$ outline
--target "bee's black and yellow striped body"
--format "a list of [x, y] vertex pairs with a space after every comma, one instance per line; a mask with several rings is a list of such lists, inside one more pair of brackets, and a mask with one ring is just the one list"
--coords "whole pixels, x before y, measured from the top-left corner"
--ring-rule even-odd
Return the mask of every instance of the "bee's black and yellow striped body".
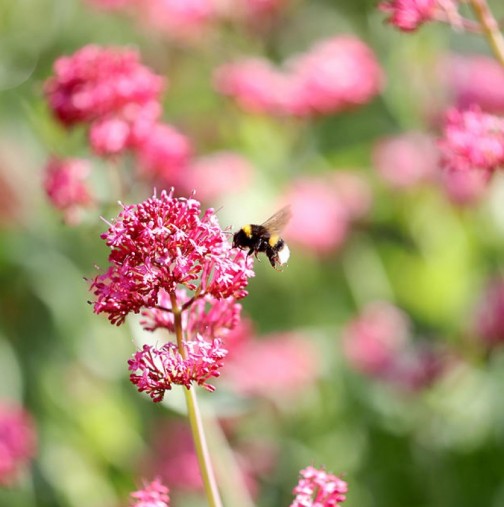
[[265, 253], [273, 267], [276, 268], [286, 263], [289, 257], [289, 250], [284, 240], [280, 237], [279, 232], [286, 224], [290, 217], [290, 208], [285, 207], [261, 225], [251, 224], [247, 224], [234, 234], [233, 239], [233, 247], [244, 249], [248, 249], [248, 255], [261, 253]]

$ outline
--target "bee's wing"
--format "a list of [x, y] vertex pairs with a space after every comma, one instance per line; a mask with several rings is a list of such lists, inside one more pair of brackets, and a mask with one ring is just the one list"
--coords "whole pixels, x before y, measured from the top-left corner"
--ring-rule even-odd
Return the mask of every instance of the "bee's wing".
[[261, 225], [266, 228], [269, 232], [274, 233], [280, 233], [289, 221], [292, 215], [291, 206], [289, 204], [278, 211], [268, 219]]

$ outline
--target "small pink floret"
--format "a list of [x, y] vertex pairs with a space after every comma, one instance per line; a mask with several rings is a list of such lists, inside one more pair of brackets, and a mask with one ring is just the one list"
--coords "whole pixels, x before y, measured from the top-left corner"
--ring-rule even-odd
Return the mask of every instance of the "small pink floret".
[[424, 23], [431, 20], [434, 16], [438, 0], [392, 0], [379, 3], [379, 9], [390, 15], [386, 21], [395, 26], [399, 29], [406, 32], [410, 32], [415, 30]]
[[169, 507], [170, 503], [169, 493], [169, 489], [161, 483], [160, 479], [156, 478], [155, 480], [149, 483], [145, 482], [143, 488], [130, 494], [132, 499], [130, 505], [132, 507]]

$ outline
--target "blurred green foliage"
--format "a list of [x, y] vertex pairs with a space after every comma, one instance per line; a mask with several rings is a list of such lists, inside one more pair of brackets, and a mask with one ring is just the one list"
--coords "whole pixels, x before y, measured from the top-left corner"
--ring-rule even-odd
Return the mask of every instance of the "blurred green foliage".
[[[502, 270], [504, 231], [501, 200], [497, 191], [475, 209], [458, 211], [435, 189], [398, 193], [384, 187], [373, 171], [369, 151], [379, 137], [412, 128], [425, 129], [425, 108], [443, 107], [443, 98], [428, 74], [439, 55], [451, 50], [486, 52], [485, 44], [477, 37], [451, 33], [447, 27], [427, 26], [414, 35], [399, 34], [383, 24], [372, 0], [295, 1], [274, 31], [263, 36], [231, 27], [203, 46], [183, 47], [137, 26], [129, 17], [97, 11], [76, 0], [20, 0], [0, 3], [0, 170], [4, 208], [0, 238], [0, 365], [3, 376], [0, 396], [18, 399], [35, 417], [39, 441], [37, 459], [16, 486], [0, 491], [0, 507], [107, 507], [126, 504], [128, 495], [140, 482], [140, 461], [152, 451], [150, 433], [159, 421], [177, 417], [177, 406], [155, 406], [129, 386], [126, 360], [134, 350], [132, 326], [114, 327], [92, 313], [85, 278], [94, 276], [94, 265], [105, 266], [107, 253], [99, 235], [106, 227], [97, 214], [75, 229], [65, 226], [46, 200], [41, 187], [43, 165], [50, 153], [91, 158], [82, 132], [68, 133], [56, 125], [43, 101], [42, 87], [55, 59], [90, 43], [138, 46], [143, 60], [170, 80], [170, 91], [165, 94], [164, 117], [187, 132], [201, 153], [231, 148], [249, 157], [261, 171], [247, 195], [229, 196], [219, 214], [223, 226], [267, 216], [281, 187], [298, 175], [346, 168], [364, 174], [373, 187], [374, 203], [370, 217], [339, 252], [322, 259], [306, 252], [294, 251], [288, 269], [279, 274], [260, 262], [243, 305], [259, 333], [302, 330], [321, 350], [320, 379], [289, 401], [245, 403], [219, 392], [204, 399], [216, 414], [238, 419], [237, 439], [263, 435], [274, 441], [280, 450], [273, 472], [261, 478], [257, 506], [289, 506], [299, 469], [310, 463], [344, 475], [349, 484], [348, 507], [498, 507], [504, 505], [504, 405], [502, 401], [504, 355], [498, 351], [486, 358], [472, 348], [466, 335], [476, 297], [487, 276]], [[240, 54], [265, 55], [278, 61], [309, 46], [315, 39], [348, 32], [363, 38], [375, 51], [386, 74], [387, 85], [382, 96], [363, 108], [305, 125], [244, 114], [212, 91], [211, 72], [216, 65]], [[462, 359], [461, 366], [427, 390], [410, 394], [357, 374], [345, 362], [340, 347], [341, 327], [367, 302], [386, 298], [410, 313], [417, 334], [454, 347]], [[173, 506], [205, 505], [198, 495], [178, 495]], [[116, 206], [102, 212], [107, 219], [117, 214]], [[146, 198], [143, 187], [130, 200]]]

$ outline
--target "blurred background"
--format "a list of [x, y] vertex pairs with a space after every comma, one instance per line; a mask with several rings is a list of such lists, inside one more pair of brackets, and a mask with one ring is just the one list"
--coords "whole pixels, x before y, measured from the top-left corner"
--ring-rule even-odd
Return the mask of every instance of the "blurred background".
[[[441, 174], [436, 143], [445, 109], [474, 102], [494, 113], [504, 113], [504, 76], [481, 37], [429, 23], [413, 34], [404, 34], [387, 25], [373, 0], [144, 1], [122, 0], [0, 0], [0, 441], [0, 507], [111, 507], [128, 505], [128, 494], [157, 475], [171, 488], [174, 506], [206, 506], [179, 392], [170, 392], [159, 406], [130, 386], [126, 362], [142, 338], [135, 317], [118, 329], [91, 312], [87, 279], [106, 267], [108, 251], [100, 236], [119, 209], [117, 200], [132, 204], [174, 184], [180, 196], [194, 191], [206, 206], [217, 209], [221, 226], [235, 230], [246, 223], [261, 223], [287, 202], [295, 214], [285, 234], [292, 256], [283, 272], [272, 270], [266, 258], [258, 262], [243, 305], [243, 321], [237, 332], [245, 343], [233, 351], [213, 394], [201, 393], [226, 505], [246, 505], [236, 491], [245, 483], [256, 506], [289, 506], [300, 469], [310, 464], [342, 475], [349, 485], [347, 507], [498, 507], [504, 505], [504, 403], [504, 270], [504, 179], [497, 173], [489, 184], [475, 175]], [[87, 126], [64, 127], [53, 115], [47, 99], [47, 80], [55, 74], [53, 62], [90, 44], [136, 50], [141, 63], [164, 79], [161, 120], [179, 134], [173, 146], [161, 140], [150, 160], [136, 158], [128, 150], [107, 157], [89, 142]], [[48, 196], [48, 166], [76, 159], [84, 161], [93, 198], [58, 209]], [[309, 91], [308, 100], [291, 103], [286, 89], [300, 76]], [[497, 16], [504, 15], [504, 6], [491, 2]], [[242, 66], [252, 57], [256, 65]]]

